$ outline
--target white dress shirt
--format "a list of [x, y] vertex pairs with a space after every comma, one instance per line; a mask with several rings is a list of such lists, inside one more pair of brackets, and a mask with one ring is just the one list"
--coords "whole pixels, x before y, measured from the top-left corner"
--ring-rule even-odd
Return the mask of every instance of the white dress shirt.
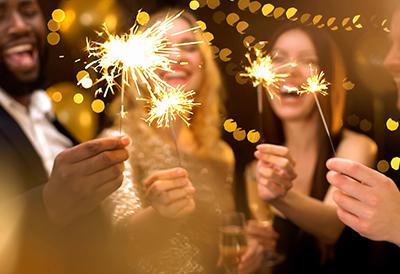
[[0, 104], [11, 116], [19, 125], [30, 141], [42, 160], [44, 166], [49, 175], [52, 169], [54, 161], [57, 155], [66, 148], [72, 146], [72, 142], [66, 137], [57, 131], [51, 121], [54, 116], [52, 109], [52, 104], [50, 99], [44, 91], [36, 91], [32, 94], [29, 108], [27, 108], [18, 102], [1, 89], [0, 90]]

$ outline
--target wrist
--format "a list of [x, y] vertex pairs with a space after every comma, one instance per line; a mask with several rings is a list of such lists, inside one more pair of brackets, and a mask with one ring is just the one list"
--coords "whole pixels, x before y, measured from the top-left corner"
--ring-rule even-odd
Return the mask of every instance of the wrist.
[[42, 193], [42, 197], [44, 206], [49, 220], [53, 223], [57, 225], [65, 225], [69, 223], [71, 218], [69, 218], [70, 213], [69, 215], [64, 209], [64, 213], [60, 206], [57, 202], [59, 200], [57, 199], [53, 189], [52, 188], [49, 184], [50, 183], [46, 183], [43, 188]]

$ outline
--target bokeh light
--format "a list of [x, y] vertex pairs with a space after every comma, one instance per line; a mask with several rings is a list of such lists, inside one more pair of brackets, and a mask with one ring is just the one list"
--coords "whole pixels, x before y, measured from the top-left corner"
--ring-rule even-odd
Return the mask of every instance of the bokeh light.
[[93, 101], [91, 105], [92, 110], [96, 113], [100, 113], [104, 111], [105, 107], [105, 105], [103, 101], [99, 99], [97, 99]]

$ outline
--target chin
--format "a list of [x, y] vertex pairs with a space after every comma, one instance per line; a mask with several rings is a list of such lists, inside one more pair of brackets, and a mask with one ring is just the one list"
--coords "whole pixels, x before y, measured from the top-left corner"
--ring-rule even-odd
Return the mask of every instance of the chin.
[[15, 75], [20, 81], [25, 82], [32, 82], [36, 80], [38, 78], [39, 74], [39, 70], [37, 69], [33, 70], [35, 71], [23, 72], [14, 72]]

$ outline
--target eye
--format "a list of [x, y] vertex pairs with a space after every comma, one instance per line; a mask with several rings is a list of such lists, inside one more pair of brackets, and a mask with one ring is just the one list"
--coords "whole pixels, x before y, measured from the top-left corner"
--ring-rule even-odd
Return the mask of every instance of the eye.
[[198, 50], [198, 46], [196, 45], [186, 45], [179, 47], [182, 51], [187, 52], [194, 52]]
[[32, 17], [36, 16], [39, 12], [38, 6], [31, 2], [22, 2], [20, 6], [20, 10], [21, 14], [27, 17]]

